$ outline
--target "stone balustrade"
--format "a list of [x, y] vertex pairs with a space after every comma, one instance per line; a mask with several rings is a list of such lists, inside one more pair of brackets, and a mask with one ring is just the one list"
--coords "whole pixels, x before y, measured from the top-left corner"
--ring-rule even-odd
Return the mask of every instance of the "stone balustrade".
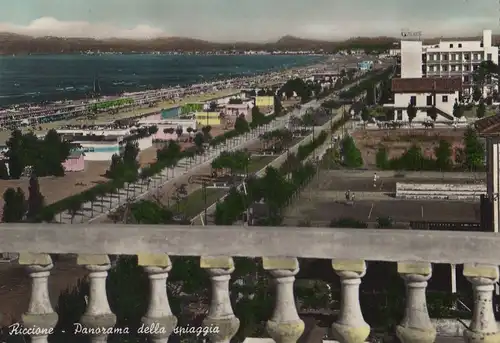
[[[275, 303], [274, 312], [267, 322], [268, 333], [277, 343], [295, 343], [304, 331], [304, 324], [297, 314], [294, 292], [294, 281], [300, 267], [297, 257], [331, 260], [332, 269], [339, 275], [341, 284], [340, 314], [332, 326], [333, 338], [342, 343], [364, 343], [370, 332], [370, 326], [365, 322], [359, 299], [359, 287], [367, 270], [366, 261], [386, 261], [396, 263], [398, 272], [405, 281], [407, 295], [404, 316], [396, 329], [396, 334], [403, 343], [433, 343], [436, 336], [436, 329], [431, 321], [427, 310], [426, 293], [427, 282], [432, 276], [432, 263], [464, 264], [463, 274], [470, 282], [474, 292], [473, 318], [464, 333], [466, 343], [499, 342], [500, 336], [494, 316], [492, 301], [494, 285], [499, 279], [500, 237], [496, 233], [354, 229], [295, 227], [189, 226], [140, 225], [114, 225], [0, 224], [0, 252], [19, 252], [19, 264], [25, 266], [32, 279], [32, 291], [30, 303], [22, 319], [26, 328], [54, 328], [58, 318], [49, 300], [47, 286], [53, 264], [49, 254], [77, 254], [77, 264], [86, 267], [90, 281], [90, 292], [86, 310], [79, 323], [86, 328], [112, 328], [116, 323], [116, 316], [111, 312], [106, 293], [106, 278], [111, 267], [108, 255], [137, 255], [139, 264], [149, 276], [151, 291], [148, 308], [142, 322], [162, 328], [161, 333], [150, 335], [154, 343], [166, 343], [177, 324], [176, 316], [170, 309], [166, 288], [168, 274], [173, 266], [169, 256], [200, 256], [200, 268], [206, 269], [212, 285], [210, 309], [203, 323], [206, 327], [216, 326], [220, 329], [209, 336], [211, 342], [229, 342], [238, 330], [240, 324], [232, 309], [229, 294], [229, 280], [235, 268], [233, 257], [261, 257], [263, 269], [268, 271], [275, 284]], [[32, 342], [47, 342], [47, 335], [34, 329]], [[91, 336], [91, 342], [106, 342], [106, 334]]]
[[480, 199], [480, 196], [487, 193], [486, 184], [481, 183], [477, 184], [437, 184], [403, 183], [398, 182], [396, 185], [396, 197], [404, 199], [439, 199], [462, 200], [475, 200]]

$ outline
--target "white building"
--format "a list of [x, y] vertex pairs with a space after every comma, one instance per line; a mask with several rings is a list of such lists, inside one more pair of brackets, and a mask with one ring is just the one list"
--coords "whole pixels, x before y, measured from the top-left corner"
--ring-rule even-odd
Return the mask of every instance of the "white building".
[[[399, 54], [401, 59], [401, 77], [459, 77], [462, 79], [463, 91], [464, 96], [471, 94], [473, 89], [473, 73], [479, 68], [480, 63], [489, 60], [498, 65], [498, 47], [492, 45], [492, 30], [483, 30], [482, 36], [482, 40], [472, 41], [450, 41], [442, 40], [438, 44], [430, 45], [422, 45], [422, 41], [401, 41], [401, 46], [400, 50], [394, 49], [390, 52], [395, 55]], [[485, 97], [491, 89], [499, 89], [490, 80], [486, 84], [483, 90]], [[420, 58], [416, 56], [417, 50], [422, 54]], [[421, 70], [420, 74], [417, 70]], [[407, 74], [404, 74], [404, 69]]]
[[462, 82], [460, 78], [394, 78], [392, 81], [392, 91], [394, 94], [394, 103], [384, 105], [384, 107], [394, 108], [394, 120], [404, 121], [408, 121], [408, 117], [406, 109], [411, 102], [417, 109], [417, 114], [413, 121], [416, 122], [422, 122], [430, 119], [427, 115], [427, 110], [434, 105], [436, 107], [438, 116], [436, 121], [449, 121], [454, 120], [453, 113], [453, 108], [455, 104], [459, 99], [459, 92], [462, 87]]
[[[442, 41], [438, 44], [424, 48], [424, 54], [423, 69], [426, 76], [431, 76], [446, 77], [457, 76], [462, 78], [464, 90], [464, 94], [470, 94], [473, 87], [473, 81], [472, 76], [473, 72], [477, 70], [481, 62], [486, 61], [491, 61], [498, 65], [498, 47], [492, 45], [492, 30], [483, 30], [482, 41]], [[488, 91], [485, 88], [484, 92]]]

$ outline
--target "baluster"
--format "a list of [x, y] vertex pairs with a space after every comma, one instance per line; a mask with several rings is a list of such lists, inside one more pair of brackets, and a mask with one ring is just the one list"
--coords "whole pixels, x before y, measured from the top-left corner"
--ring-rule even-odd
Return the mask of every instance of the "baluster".
[[366, 274], [366, 263], [362, 260], [332, 260], [332, 267], [339, 276], [341, 284], [341, 304], [339, 317], [337, 321], [332, 324], [332, 332], [335, 339], [342, 343], [364, 343], [370, 332], [370, 327], [365, 321], [362, 314], [359, 298], [359, 286], [361, 282], [361, 278]]
[[430, 263], [420, 262], [398, 262], [397, 267], [398, 272], [405, 282], [406, 288], [406, 294], [405, 315], [401, 323], [396, 329], [396, 334], [402, 343], [434, 343], [436, 336], [436, 329], [432, 324], [428, 313], [426, 301], [426, 293], [427, 281], [431, 278], [432, 272], [432, 267]]
[[143, 266], [150, 280], [150, 299], [147, 312], [142, 319], [142, 323], [147, 328], [144, 333], [149, 333], [153, 343], [167, 343], [170, 335], [174, 330], [177, 324], [177, 319], [172, 313], [169, 302], [167, 291], [167, 278], [172, 266], [169, 256], [165, 255], [140, 254], [138, 257], [138, 265]]
[[80, 320], [81, 325], [87, 330], [97, 334], [91, 336], [91, 343], [107, 343], [107, 334], [105, 330], [113, 328], [116, 323], [116, 316], [112, 313], [108, 302], [106, 290], [106, 280], [108, 271], [111, 267], [108, 255], [78, 255], [77, 260], [77, 265], [83, 265], [89, 272], [90, 289], [87, 307], [85, 312]]
[[500, 341], [500, 336], [494, 314], [493, 310], [492, 297], [495, 283], [499, 280], [499, 271], [498, 266], [491, 265], [471, 264], [465, 264], [463, 272], [464, 276], [471, 282], [473, 289], [474, 299], [473, 316], [469, 328], [464, 331], [464, 338], [467, 343], [479, 343], [496, 342]]
[[239, 328], [239, 320], [234, 314], [229, 295], [229, 285], [230, 275], [235, 269], [232, 257], [200, 257], [200, 268], [207, 269], [211, 282], [212, 294], [208, 316], [203, 320], [203, 324], [208, 333], [208, 337], [212, 343], [229, 343], [232, 338], [237, 332]]
[[268, 270], [273, 277], [276, 285], [276, 301], [274, 311], [272, 317], [267, 323], [267, 331], [276, 343], [296, 343], [304, 331], [304, 323], [298, 316], [294, 295], [294, 287], [295, 276], [299, 270], [299, 264], [297, 258], [270, 258], [262, 257], [264, 270]]
[[25, 265], [32, 280], [30, 301], [27, 312], [22, 315], [22, 322], [24, 327], [29, 329], [34, 333], [30, 335], [32, 343], [47, 343], [49, 334], [53, 333], [58, 320], [58, 316], [53, 309], [50, 301], [48, 289], [48, 278], [53, 265], [50, 255], [46, 254], [19, 253], [19, 264]]

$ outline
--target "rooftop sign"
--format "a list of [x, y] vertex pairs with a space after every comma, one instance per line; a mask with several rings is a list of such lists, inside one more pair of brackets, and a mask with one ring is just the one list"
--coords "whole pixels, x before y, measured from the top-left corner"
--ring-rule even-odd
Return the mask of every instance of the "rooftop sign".
[[420, 40], [422, 33], [421, 31], [412, 31], [408, 29], [402, 29], [401, 31], [401, 35], [402, 39], [409, 40]]

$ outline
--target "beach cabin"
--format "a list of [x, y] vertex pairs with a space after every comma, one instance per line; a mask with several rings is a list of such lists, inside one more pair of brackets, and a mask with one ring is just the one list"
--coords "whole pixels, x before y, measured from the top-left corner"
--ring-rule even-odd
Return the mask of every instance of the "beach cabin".
[[199, 125], [206, 126], [210, 125], [211, 126], [217, 126], [221, 125], [221, 117], [219, 112], [210, 112], [206, 111], [208, 112], [196, 112], [195, 115], [196, 123]]
[[85, 169], [85, 162], [84, 153], [80, 151], [74, 151], [72, 152], [71, 152], [68, 158], [64, 161], [62, 165], [64, 169], [65, 172], [77, 172], [84, 171]]

